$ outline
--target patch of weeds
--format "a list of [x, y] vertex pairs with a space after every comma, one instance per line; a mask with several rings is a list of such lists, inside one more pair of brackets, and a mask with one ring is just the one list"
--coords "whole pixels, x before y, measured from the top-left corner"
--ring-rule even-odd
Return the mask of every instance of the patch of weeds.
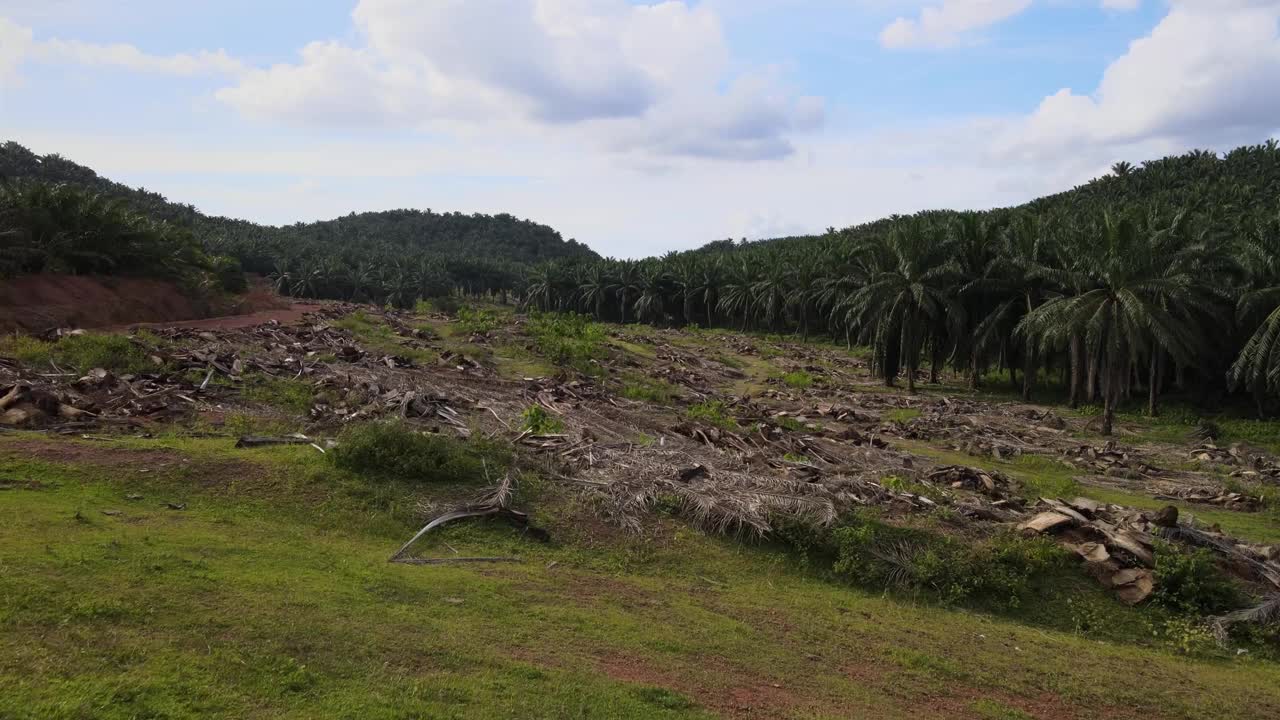
[[604, 358], [604, 345], [606, 338], [604, 326], [576, 313], [556, 313], [552, 314], [536, 314], [531, 316], [528, 323], [528, 331], [540, 353], [556, 365], [568, 367], [587, 375], [601, 375], [605, 372], [599, 361]]
[[551, 414], [543, 407], [535, 404], [528, 407], [522, 414], [522, 429], [538, 435], [562, 433], [565, 429], [564, 423], [558, 418]]
[[1206, 549], [1184, 551], [1166, 543], [1160, 543], [1156, 549], [1156, 560], [1155, 575], [1156, 589], [1152, 596], [1154, 602], [1176, 612], [1202, 616], [1214, 614], [1240, 606], [1242, 602], [1241, 590], [1217, 567], [1213, 555]]
[[735, 356], [726, 354], [722, 354], [715, 358], [716, 361], [727, 367], [740, 370], [744, 369], [746, 365], [741, 359]]
[[1212, 629], [1204, 622], [1193, 617], [1181, 616], [1167, 619], [1155, 629], [1154, 634], [1161, 637], [1183, 655], [1203, 656], [1213, 654], [1220, 651]]
[[789, 452], [784, 454], [783, 459], [790, 462], [808, 464], [810, 460], [806, 455]]
[[470, 307], [462, 307], [457, 310], [455, 322], [460, 330], [469, 335], [476, 334], [484, 334], [497, 329], [500, 325], [500, 319], [497, 313], [490, 309], [478, 309]]
[[334, 326], [350, 331], [361, 343], [386, 354], [405, 357], [418, 362], [431, 362], [438, 356], [433, 352], [405, 345], [398, 338], [397, 334], [390, 326], [378, 319], [371, 317], [363, 310], [358, 310], [343, 317], [334, 322]]
[[695, 704], [688, 697], [664, 688], [651, 686], [638, 688], [634, 691], [637, 698], [648, 704], [668, 710], [684, 710], [694, 708]]
[[703, 422], [724, 429], [730, 430], [737, 429], [739, 426], [735, 419], [729, 415], [726, 405], [721, 400], [703, 402], [688, 408], [685, 413], [686, 417], [692, 420]]
[[781, 416], [774, 419], [779, 427], [785, 430], [796, 432], [804, 431], [806, 428], [804, 424], [795, 418], [790, 416]]
[[1020, 455], [1013, 461], [1025, 490], [1028, 495], [1051, 497], [1071, 497], [1081, 494], [1082, 490], [1079, 484], [1073, 477], [1075, 470], [1053, 458], [1037, 455]]
[[1018, 709], [1007, 706], [993, 699], [985, 698], [977, 700], [970, 704], [970, 710], [974, 712], [974, 717], [986, 720], [1034, 720], [1033, 716]]
[[813, 385], [814, 379], [812, 375], [804, 371], [796, 371], [783, 374], [781, 380], [789, 387], [799, 389], [809, 388]]
[[1003, 609], [1016, 609], [1030, 593], [1033, 578], [1061, 567], [1067, 555], [1053, 542], [1045, 538], [1025, 538], [1012, 533], [999, 535], [984, 543], [974, 544], [918, 529], [892, 526], [877, 520], [853, 517], [831, 532], [837, 558], [832, 569], [837, 575], [865, 586], [926, 593], [946, 605], [968, 601]]
[[241, 396], [246, 401], [259, 403], [296, 414], [305, 415], [309, 413], [315, 398], [314, 389], [310, 383], [299, 379], [274, 377], [260, 374], [245, 375]]
[[676, 396], [676, 389], [664, 381], [641, 377], [634, 377], [627, 380], [623, 386], [621, 392], [622, 396], [628, 399], [663, 404], [670, 404]]
[[10, 336], [0, 343], [0, 354], [12, 357], [27, 365], [47, 365], [51, 363], [80, 372], [84, 372], [94, 368], [102, 368], [118, 374], [138, 373], [157, 369], [142, 348], [125, 335], [88, 333], [66, 336], [55, 342], [47, 342], [21, 335]]
[[657, 439], [651, 435], [643, 433], [637, 435], [633, 442], [638, 446], [643, 447], [651, 447], [655, 445], [657, 441]]
[[472, 484], [485, 481], [486, 470], [491, 477], [500, 474], [510, 460], [510, 450], [499, 445], [474, 439], [466, 441], [445, 436], [417, 432], [401, 422], [376, 422], [350, 426], [340, 435], [338, 446], [327, 455], [338, 468], [357, 473], [424, 484]]
[[921, 416], [922, 411], [917, 408], [903, 408], [888, 411], [884, 414], [883, 419], [888, 422], [905, 423]]

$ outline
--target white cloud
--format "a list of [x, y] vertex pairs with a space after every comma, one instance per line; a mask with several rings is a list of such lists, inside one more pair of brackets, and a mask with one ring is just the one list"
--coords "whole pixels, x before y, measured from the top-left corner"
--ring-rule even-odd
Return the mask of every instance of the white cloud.
[[1095, 92], [1084, 96], [1065, 88], [1044, 99], [1036, 110], [998, 143], [1004, 156], [1036, 156], [1071, 152], [1083, 146], [1110, 147], [1149, 141], [1169, 141], [1179, 144], [1211, 145], [1255, 140], [1280, 128], [1280, 94], [1273, 90], [1280, 85], [1280, 0], [1172, 0], [1170, 11], [1148, 36], [1133, 41], [1125, 54], [1108, 66]]
[[750, 160], [782, 157], [793, 151], [789, 136], [822, 123], [821, 101], [791, 94], [769, 67], [734, 72], [718, 17], [712, 9], [675, 0], [642, 6], [612, 0], [361, 0], [351, 15], [363, 44], [315, 43], [304, 48], [299, 62], [250, 72], [215, 96], [250, 116], [303, 124], [388, 125], [416, 128], [446, 126], [466, 133], [488, 124], [520, 133], [566, 133], [611, 150], [679, 157], [707, 157]]
[[1141, 4], [1141, 0], [1101, 0], [1101, 6], [1106, 9], [1119, 10], [1133, 10], [1138, 8]]
[[19, 82], [18, 69], [29, 52], [33, 42], [33, 35], [30, 29], [18, 25], [0, 16], [0, 87]]
[[139, 72], [185, 76], [208, 74], [238, 74], [246, 69], [243, 63], [229, 56], [223, 51], [200, 51], [194, 54], [184, 53], [164, 56], [147, 54], [133, 45], [119, 43], [107, 45], [53, 39], [35, 43], [30, 50], [35, 59], [56, 62], [68, 62], [90, 66], [113, 66]]
[[881, 44], [888, 48], [927, 47], [945, 47], [955, 45], [964, 39], [968, 33], [991, 25], [1023, 12], [1030, 4], [1032, 0], [941, 0], [941, 4], [924, 8], [918, 19], [900, 17], [884, 29], [880, 36]]
[[169, 55], [154, 55], [146, 53], [132, 45], [122, 43], [106, 45], [56, 39], [36, 40], [32, 30], [0, 16], [0, 85], [19, 81], [18, 70], [23, 63], [31, 61], [117, 67], [139, 72], [187, 76], [207, 74], [239, 74], [247, 69], [244, 65], [221, 50]]

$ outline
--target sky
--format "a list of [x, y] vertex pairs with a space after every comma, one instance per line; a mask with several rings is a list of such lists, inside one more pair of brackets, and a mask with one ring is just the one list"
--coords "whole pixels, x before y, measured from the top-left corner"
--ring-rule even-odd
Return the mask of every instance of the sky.
[[208, 212], [278, 225], [398, 207], [511, 214], [542, 222], [610, 257], [643, 257], [730, 237], [751, 239], [812, 232], [930, 208], [978, 209], [1011, 205], [1083, 183], [1123, 159], [1134, 163], [1196, 148], [1223, 150], [1280, 135], [1280, 0], [374, 0], [0, 0], [0, 141], [12, 139], [39, 153], [58, 153], [117, 181], [154, 190]]

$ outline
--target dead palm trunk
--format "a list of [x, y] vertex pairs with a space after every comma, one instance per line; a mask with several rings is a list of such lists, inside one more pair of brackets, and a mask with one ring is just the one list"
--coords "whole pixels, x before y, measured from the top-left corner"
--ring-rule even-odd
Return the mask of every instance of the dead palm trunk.
[[1159, 382], [1158, 378], [1160, 350], [1153, 350], [1151, 355], [1149, 368], [1148, 385], [1148, 417], [1155, 417], [1157, 413], [1157, 405]]

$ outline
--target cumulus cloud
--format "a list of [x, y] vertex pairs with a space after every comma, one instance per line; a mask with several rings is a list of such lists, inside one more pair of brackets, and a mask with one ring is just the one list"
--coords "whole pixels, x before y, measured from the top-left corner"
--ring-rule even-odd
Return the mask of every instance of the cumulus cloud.
[[942, 0], [941, 4], [924, 8], [917, 20], [901, 16], [884, 29], [880, 36], [881, 44], [887, 48], [929, 47], [947, 47], [957, 44], [969, 33], [996, 23], [1018, 14], [1031, 5], [1031, 0]]
[[249, 115], [294, 123], [423, 126], [458, 118], [473, 126], [487, 122], [523, 123], [526, 127], [587, 133], [587, 138], [613, 150], [677, 156], [750, 160], [782, 157], [793, 151], [788, 135], [822, 123], [821, 101], [789, 93], [770, 68], [731, 72], [730, 54], [717, 15], [710, 8], [673, 0], [654, 5], [635, 5], [618, 0], [361, 0], [351, 15], [362, 44], [314, 43], [303, 50], [299, 62], [248, 72], [235, 85], [219, 91], [216, 97]]
[[1280, 129], [1280, 94], [1273, 91], [1280, 82], [1280, 0], [1172, 0], [1169, 12], [1148, 36], [1133, 41], [1126, 52], [1106, 69], [1096, 90], [1086, 96], [1065, 88], [1045, 98], [1031, 115], [1018, 123], [1000, 143], [1000, 151], [1008, 156], [1037, 156], [1083, 146], [1113, 147], [1129, 143], [1164, 140], [1180, 144], [1210, 145], [1258, 139]]

